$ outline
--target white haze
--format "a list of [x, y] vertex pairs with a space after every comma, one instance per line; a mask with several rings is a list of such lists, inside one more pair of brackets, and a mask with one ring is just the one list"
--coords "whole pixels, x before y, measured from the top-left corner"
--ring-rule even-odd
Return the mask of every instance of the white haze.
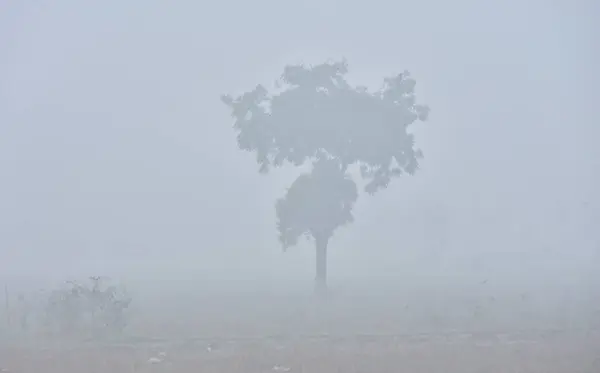
[[238, 151], [229, 113], [219, 100], [221, 93], [242, 93], [260, 83], [270, 84], [288, 63], [348, 58], [351, 80], [374, 86], [384, 76], [408, 69], [417, 81], [417, 98], [432, 108], [431, 119], [417, 127], [417, 141], [426, 156], [416, 177], [398, 179], [376, 196], [361, 195], [355, 211], [356, 223], [337, 232], [331, 243], [329, 277], [334, 286], [373, 281], [465, 283], [487, 279], [506, 284], [564, 281], [575, 284], [599, 283], [600, 151], [595, 147], [598, 137], [599, 61], [598, 5], [591, 1], [484, 2], [471, 0], [402, 2], [394, 1], [259, 1], [211, 2], [110, 1], [96, 2], [4, 2], [0, 7], [0, 273], [6, 282], [108, 275], [134, 282], [219, 281], [217, 286], [300, 283], [310, 286], [314, 275], [314, 250], [309, 242], [283, 253], [276, 239], [274, 205], [298, 171], [286, 168], [260, 176], [253, 155]]

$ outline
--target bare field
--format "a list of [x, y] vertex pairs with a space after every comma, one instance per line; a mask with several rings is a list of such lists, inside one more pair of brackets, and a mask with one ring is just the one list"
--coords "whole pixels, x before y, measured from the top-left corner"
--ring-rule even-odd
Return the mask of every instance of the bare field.
[[478, 373], [483, 372], [600, 373], [600, 332], [597, 305], [588, 297], [569, 295], [567, 300], [554, 291], [546, 294], [499, 292], [493, 294], [421, 293], [391, 299], [374, 293], [352, 296], [346, 295], [319, 302], [307, 295], [280, 293], [260, 296], [252, 293], [190, 297], [180, 297], [175, 294], [154, 299], [145, 298], [132, 312], [132, 323], [124, 335], [94, 341], [86, 336], [52, 338], [31, 332], [3, 339], [0, 348], [0, 367], [6, 372], [24, 373], [137, 372], [316, 372], [427, 372]]
[[311, 372], [319, 373], [340, 372], [487, 372], [600, 373], [600, 333], [569, 333], [565, 332], [549, 335], [468, 335], [405, 337], [308, 338], [271, 340], [221, 341], [214, 346], [200, 341], [174, 344], [160, 343], [142, 346], [101, 346], [84, 345], [68, 348], [53, 347], [41, 349], [22, 347], [4, 347], [0, 353], [0, 359], [6, 372], [43, 372], [47, 373], [106, 372]]

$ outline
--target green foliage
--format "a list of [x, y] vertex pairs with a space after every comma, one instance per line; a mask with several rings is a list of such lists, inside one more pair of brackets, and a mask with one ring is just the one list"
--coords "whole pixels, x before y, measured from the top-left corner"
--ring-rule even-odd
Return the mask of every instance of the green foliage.
[[286, 247], [296, 242], [297, 237], [303, 234], [327, 234], [328, 238], [337, 227], [352, 222], [351, 209], [357, 198], [356, 185], [346, 173], [348, 166], [357, 164], [366, 183], [365, 192], [372, 194], [387, 186], [392, 178], [405, 174], [415, 174], [423, 154], [416, 148], [413, 134], [408, 132], [408, 126], [418, 120], [425, 121], [429, 112], [428, 107], [416, 104], [414, 90], [416, 83], [407, 72], [385, 79], [380, 90], [370, 91], [364, 87], [353, 87], [345, 80], [348, 69], [346, 61], [311, 66], [295, 65], [285, 67], [280, 82], [284, 89], [277, 93], [270, 93], [261, 85], [239, 97], [223, 96], [222, 101], [231, 109], [240, 149], [255, 153], [261, 172], [266, 173], [273, 167], [279, 167], [286, 163], [299, 166], [309, 162], [313, 164], [313, 173], [301, 175], [290, 188], [285, 198], [276, 202], [282, 243]]

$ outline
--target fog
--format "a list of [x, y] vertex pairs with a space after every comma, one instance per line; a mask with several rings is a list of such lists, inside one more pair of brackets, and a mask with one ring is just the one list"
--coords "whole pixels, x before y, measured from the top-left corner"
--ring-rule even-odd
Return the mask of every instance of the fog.
[[271, 84], [287, 63], [312, 63], [347, 57], [352, 81], [375, 86], [383, 76], [409, 69], [417, 81], [417, 97], [433, 109], [430, 119], [417, 127], [417, 143], [426, 155], [416, 176], [400, 178], [376, 196], [361, 195], [355, 210], [355, 223], [336, 232], [330, 244], [329, 277], [333, 287], [346, 288], [375, 281], [418, 283], [456, 283], [456, 287], [489, 279], [512, 286], [566, 281], [578, 285], [598, 282], [600, 201], [598, 197], [600, 153], [594, 146], [598, 136], [598, 30], [594, 22], [600, 9], [593, 1], [510, 1], [488, 3], [464, 0], [407, 2], [264, 1], [214, 3], [141, 1], [88, 4], [81, 2], [10, 2], [0, 6], [0, 272], [4, 282], [62, 280], [93, 275], [107, 275], [138, 284], [194, 281], [234, 287], [293, 283], [311, 286], [314, 274], [314, 247], [307, 241], [283, 254], [275, 232], [274, 203], [299, 172], [290, 166], [261, 176], [253, 156], [238, 150], [229, 113], [219, 100], [221, 93], [243, 93], [260, 83]]
[[[0, 285], [5, 286], [7, 299], [22, 290], [30, 291], [96, 275], [109, 276], [133, 289], [135, 312], [164, 311], [170, 316], [146, 334], [177, 329], [189, 333], [200, 300], [215, 294], [232, 296], [203, 310], [201, 331], [233, 335], [264, 327], [263, 332], [318, 331], [358, 332], [377, 329], [386, 317], [405, 309], [393, 328], [402, 332], [462, 330], [485, 326], [491, 330], [577, 326], [586, 328], [596, 321], [600, 283], [600, 152], [595, 145], [600, 134], [597, 102], [600, 97], [598, 4], [592, 1], [439, 1], [242, 1], [217, 2], [104, 1], [100, 2], [3, 2], [0, 7]], [[260, 175], [254, 155], [238, 149], [231, 114], [219, 99], [222, 94], [240, 95], [260, 84], [271, 86], [286, 64], [313, 64], [346, 58], [351, 82], [377, 88], [383, 77], [409, 70], [417, 82], [416, 97], [432, 109], [428, 121], [414, 125], [417, 144], [425, 155], [415, 176], [403, 176], [372, 197], [362, 192], [354, 209], [355, 222], [336, 231], [329, 244], [328, 279], [338, 307], [299, 310], [294, 306], [310, 300], [315, 273], [315, 245], [308, 240], [284, 252], [277, 238], [275, 204], [301, 170], [288, 166]], [[534, 297], [527, 307], [513, 308], [514, 302]], [[217, 315], [224, 324], [210, 328]], [[316, 325], [313, 310], [324, 318]], [[485, 315], [471, 322], [482, 308]]]

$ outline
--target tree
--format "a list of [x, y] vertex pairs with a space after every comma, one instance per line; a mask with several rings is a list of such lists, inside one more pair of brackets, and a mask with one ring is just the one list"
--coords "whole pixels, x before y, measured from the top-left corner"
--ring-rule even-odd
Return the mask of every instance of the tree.
[[276, 202], [277, 224], [279, 238], [284, 250], [294, 245], [301, 236], [314, 237], [316, 248], [316, 289], [326, 290], [326, 268], [327, 246], [336, 229], [353, 221], [352, 209], [358, 197], [357, 185], [349, 172], [349, 166], [358, 166], [361, 177], [366, 183], [364, 190], [371, 195], [388, 186], [392, 178], [405, 174], [413, 175], [418, 168], [418, 162], [423, 156], [421, 151], [415, 147], [414, 135], [407, 128], [417, 120], [426, 121], [429, 111], [429, 107], [416, 104], [414, 90], [416, 83], [407, 72], [384, 79], [382, 87], [374, 92], [363, 86], [354, 87], [346, 81], [347, 62], [341, 61], [313, 66], [295, 65], [286, 66], [278, 83], [281, 92], [271, 93], [262, 85], [235, 98], [228, 95], [222, 96], [222, 100], [231, 110], [239, 148], [254, 153], [261, 173], [268, 173], [271, 167], [279, 167], [287, 163], [297, 166], [312, 164], [311, 172], [299, 176], [290, 187], [285, 196]]

